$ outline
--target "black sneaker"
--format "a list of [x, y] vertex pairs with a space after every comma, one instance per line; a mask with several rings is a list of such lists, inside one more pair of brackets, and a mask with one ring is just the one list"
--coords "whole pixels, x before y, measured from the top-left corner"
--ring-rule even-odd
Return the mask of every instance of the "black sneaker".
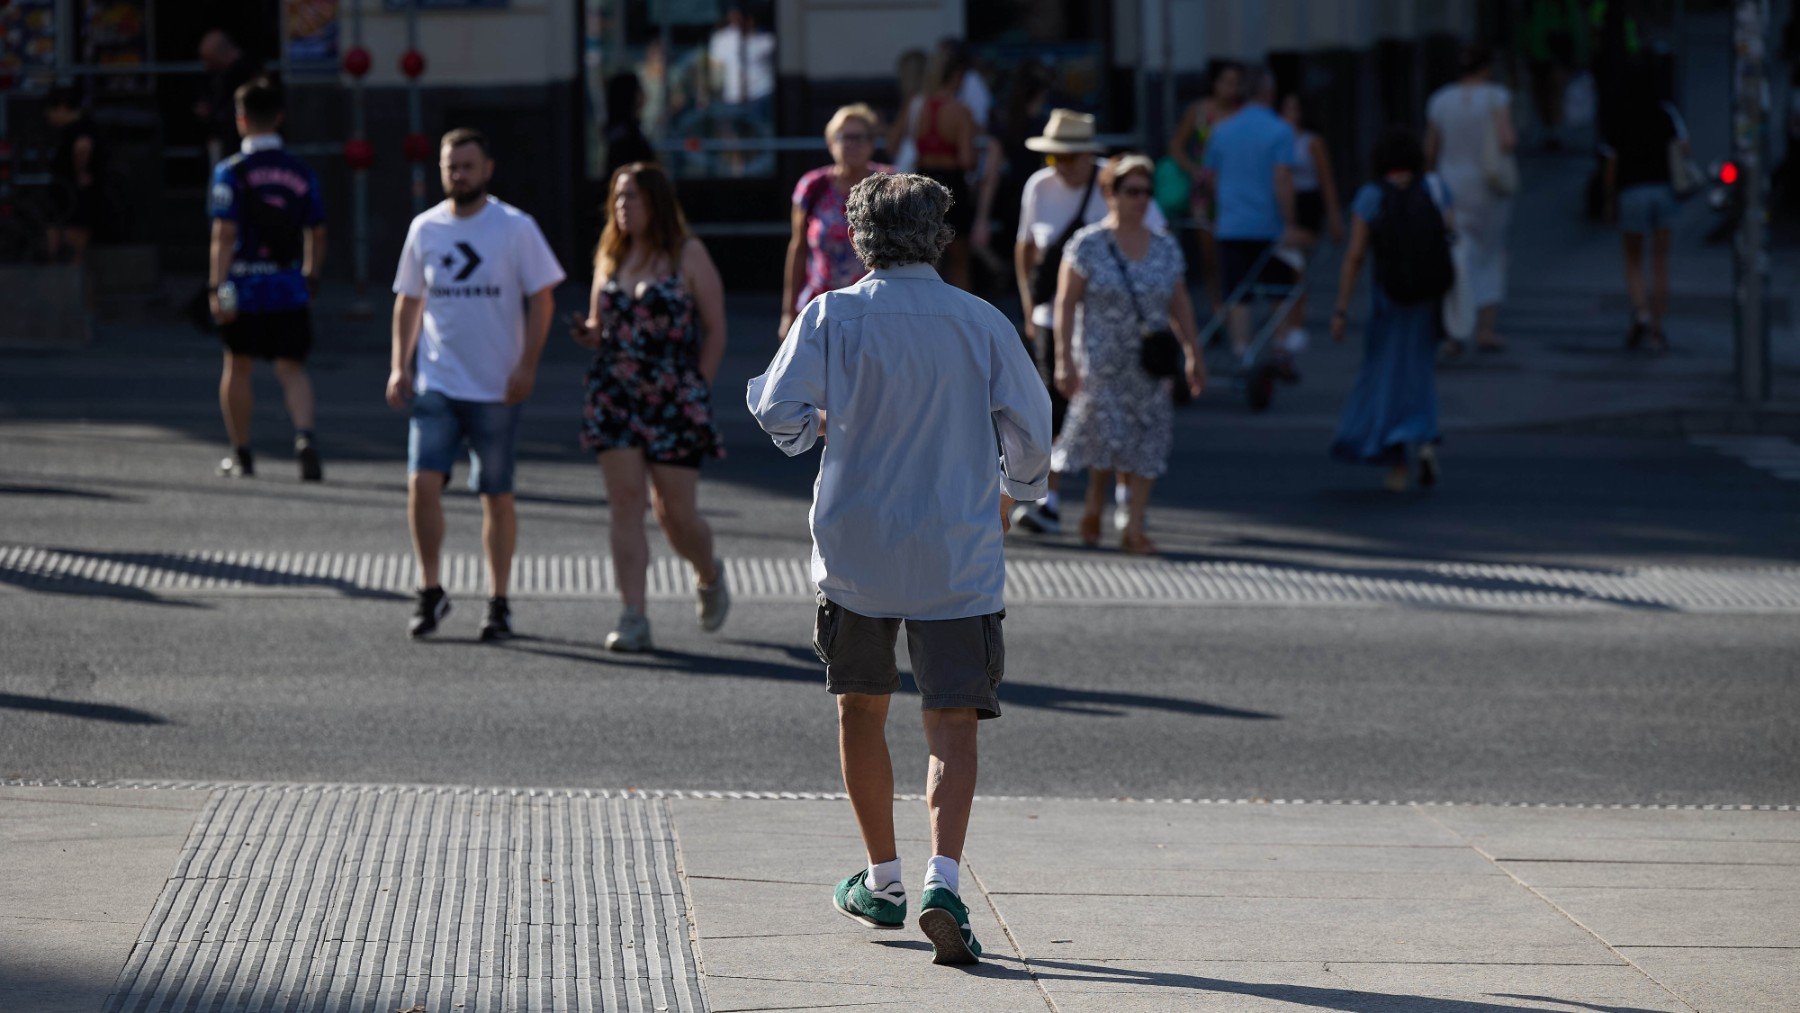
[[245, 478], [254, 477], [255, 471], [253, 453], [247, 448], [242, 448], [233, 451], [219, 462], [218, 471], [221, 476], [233, 478]]
[[1649, 333], [1650, 327], [1649, 322], [1639, 319], [1634, 319], [1624, 341], [1624, 347], [1628, 350], [1634, 350], [1640, 347]]
[[321, 457], [312, 440], [304, 437], [295, 439], [295, 456], [300, 468], [300, 479], [305, 482], [320, 482], [323, 477]]
[[1271, 357], [1271, 367], [1276, 378], [1290, 385], [1300, 383], [1301, 375], [1297, 367], [1296, 357], [1285, 349], [1276, 351]]
[[1272, 403], [1277, 375], [1272, 365], [1265, 363], [1254, 368], [1246, 381], [1246, 395], [1249, 408], [1256, 413], [1266, 410]]
[[1440, 477], [1440, 466], [1435, 447], [1430, 445], [1421, 446], [1418, 452], [1418, 483], [1421, 488], [1431, 488], [1438, 484]]
[[441, 620], [451, 612], [451, 604], [441, 586], [418, 591], [416, 607], [409, 625], [409, 635], [418, 638], [428, 635], [436, 631]]
[[491, 641], [507, 639], [514, 635], [510, 623], [510, 609], [508, 601], [505, 597], [493, 597], [488, 600], [486, 616], [479, 632], [479, 640], [484, 641]]
[[1024, 532], [1036, 535], [1051, 535], [1060, 533], [1060, 517], [1059, 512], [1046, 506], [1042, 501], [1030, 503], [1017, 503], [1010, 516], [1012, 526]]

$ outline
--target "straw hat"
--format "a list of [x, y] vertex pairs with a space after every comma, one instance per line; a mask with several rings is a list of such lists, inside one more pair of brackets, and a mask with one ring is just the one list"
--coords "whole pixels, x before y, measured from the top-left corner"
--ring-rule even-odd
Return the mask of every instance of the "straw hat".
[[1052, 110], [1047, 126], [1041, 136], [1029, 138], [1024, 142], [1028, 149], [1040, 153], [1061, 154], [1102, 151], [1102, 146], [1096, 142], [1096, 121], [1094, 115], [1067, 109], [1058, 108]]

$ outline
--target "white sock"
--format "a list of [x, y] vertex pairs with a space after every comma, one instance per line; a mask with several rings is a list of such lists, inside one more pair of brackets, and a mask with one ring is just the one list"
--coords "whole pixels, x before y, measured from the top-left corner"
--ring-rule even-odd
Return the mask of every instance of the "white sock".
[[1059, 512], [1059, 494], [1055, 491], [1049, 491], [1043, 501], [1043, 507], [1052, 512]]
[[924, 887], [927, 890], [934, 888], [946, 889], [950, 892], [959, 896], [959, 865], [957, 861], [941, 855], [933, 855], [928, 864]]
[[1122, 507], [1129, 505], [1129, 490], [1128, 486], [1121, 484], [1116, 484], [1114, 490], [1114, 496], [1115, 504]]
[[901, 859], [897, 858], [886, 862], [870, 864], [867, 869], [867, 876], [865, 884], [871, 890], [878, 890], [901, 881], [903, 877]]

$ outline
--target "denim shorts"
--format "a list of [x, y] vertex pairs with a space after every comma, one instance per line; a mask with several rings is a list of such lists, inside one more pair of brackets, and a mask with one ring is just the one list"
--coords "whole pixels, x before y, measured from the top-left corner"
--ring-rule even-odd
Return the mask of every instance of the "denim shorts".
[[1004, 674], [1004, 643], [1002, 630], [1003, 612], [960, 619], [932, 621], [866, 617], [844, 608], [821, 595], [815, 622], [814, 649], [827, 668], [826, 681], [830, 694], [890, 695], [901, 688], [895, 654], [900, 628], [904, 622], [913, 672], [924, 710], [973, 708], [981, 720], [1000, 716], [997, 691]]
[[1622, 232], [1629, 234], [1645, 234], [1672, 227], [1678, 206], [1672, 187], [1664, 183], [1649, 183], [1626, 187], [1620, 193], [1618, 199], [1619, 226]]
[[469, 487], [480, 494], [510, 494], [513, 490], [517, 432], [522, 405], [456, 400], [432, 390], [415, 396], [409, 422], [408, 473], [423, 471], [442, 472], [447, 478], [453, 471], [456, 458], [466, 447], [471, 467]]

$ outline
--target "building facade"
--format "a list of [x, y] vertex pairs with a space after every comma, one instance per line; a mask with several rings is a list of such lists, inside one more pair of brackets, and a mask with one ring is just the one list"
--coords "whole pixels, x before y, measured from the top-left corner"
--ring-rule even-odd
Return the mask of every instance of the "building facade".
[[[990, 123], [1006, 118], [1024, 66], [1050, 78], [1052, 102], [1092, 110], [1118, 145], [1160, 151], [1182, 106], [1200, 93], [1209, 63], [1220, 58], [1268, 61], [1285, 87], [1312, 98], [1332, 144], [1354, 152], [1386, 121], [1417, 121], [1428, 89], [1448, 77], [1460, 39], [1497, 32], [1523, 0], [751, 0], [194, 0], [110, 0], [100, 5], [138, 13], [143, 34], [141, 90], [120, 89], [120, 53], [101, 54], [88, 44], [99, 31], [76, 0], [11, 0], [6, 11], [48, 10], [63, 32], [46, 69], [18, 71], [6, 94], [10, 123], [29, 121], [34, 92], [55, 78], [85, 82], [100, 118], [147, 171], [133, 175], [138, 237], [165, 247], [174, 267], [196, 266], [202, 247], [204, 170], [186, 109], [199, 82], [193, 47], [206, 28], [224, 25], [291, 83], [290, 141], [316, 161], [326, 181], [334, 226], [349, 225], [352, 186], [340, 152], [360, 113], [377, 158], [367, 177], [367, 258], [377, 283], [397, 252], [414, 207], [437, 198], [434, 164], [425, 163], [422, 186], [402, 152], [402, 139], [415, 128], [433, 137], [453, 126], [476, 126], [494, 138], [500, 163], [494, 191], [537, 216], [565, 262], [585, 261], [599, 228], [607, 78], [630, 71], [644, 84], [643, 126], [678, 179], [690, 216], [738, 283], [776, 284], [792, 180], [827, 159], [820, 130], [838, 104], [863, 100], [890, 116], [901, 102], [895, 67], [903, 54], [949, 37], [967, 41], [993, 100]], [[341, 68], [342, 56], [360, 43], [373, 58], [359, 95]], [[353, 228], [335, 227], [334, 266], [350, 265]], [[425, 58], [416, 86], [401, 71], [400, 56], [413, 48]]]

